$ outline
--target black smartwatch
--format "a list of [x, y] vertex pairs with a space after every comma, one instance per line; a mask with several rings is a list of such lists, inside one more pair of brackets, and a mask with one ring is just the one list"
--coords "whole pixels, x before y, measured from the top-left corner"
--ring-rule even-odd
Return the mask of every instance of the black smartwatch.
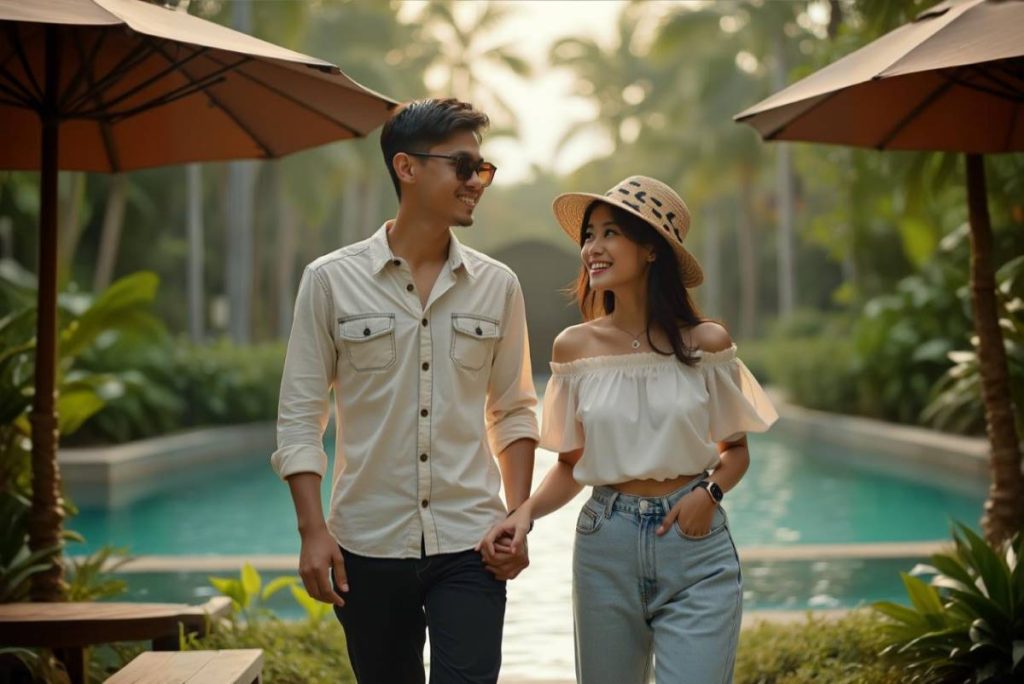
[[724, 497], [724, 493], [720, 486], [713, 481], [707, 480], [703, 480], [698, 483], [698, 487], [706, 490], [710, 495], [716, 505], [720, 503]]

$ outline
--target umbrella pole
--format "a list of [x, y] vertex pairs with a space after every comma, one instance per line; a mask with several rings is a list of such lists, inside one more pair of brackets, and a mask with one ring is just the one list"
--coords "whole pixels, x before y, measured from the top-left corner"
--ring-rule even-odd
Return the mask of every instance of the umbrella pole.
[[1008, 367], [1001, 330], [995, 290], [996, 286], [992, 256], [993, 240], [987, 203], [986, 186], [983, 156], [976, 154], [966, 154], [968, 207], [971, 238], [971, 287], [975, 330], [978, 337], [978, 355], [987, 428], [991, 449], [990, 468], [992, 481], [982, 522], [986, 538], [992, 544], [998, 544], [1024, 527], [1024, 479], [1021, 472], [1021, 456], [1011, 400]]
[[57, 233], [57, 195], [59, 119], [57, 107], [61, 50], [58, 28], [46, 26], [45, 101], [40, 115], [42, 120], [42, 153], [40, 199], [40, 242], [38, 284], [35, 390], [30, 418], [32, 433], [32, 503], [28, 520], [29, 546], [32, 551], [55, 547], [52, 564], [46, 571], [32, 576], [31, 598], [36, 601], [57, 601], [63, 598], [62, 532], [63, 504], [60, 493], [60, 477], [56, 459], [58, 432], [55, 383], [57, 358], [56, 315], [57, 281], [56, 273]]

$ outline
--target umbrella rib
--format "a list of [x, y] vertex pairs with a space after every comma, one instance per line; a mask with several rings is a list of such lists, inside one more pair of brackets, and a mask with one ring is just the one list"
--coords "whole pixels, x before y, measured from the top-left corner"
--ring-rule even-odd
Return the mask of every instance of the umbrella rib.
[[[39, 109], [40, 103], [32, 98], [30, 94], [16, 88], [11, 88], [0, 81], [0, 91], [15, 99], [16, 104], [20, 107], [26, 107], [35, 110]], [[21, 85], [0, 65], [0, 76], [7, 80], [13, 85]]]
[[12, 35], [15, 52], [22, 67], [35, 89], [35, 94], [41, 103], [44, 98], [43, 91], [31, 68], [24, 50], [24, 46], [21, 40], [19, 32], [12, 26], [10, 32]]
[[93, 85], [95, 81], [92, 80], [90, 66], [95, 63], [95, 59], [108, 34], [100, 31], [98, 39], [94, 42], [90, 55], [86, 55], [80, 31], [73, 32], [75, 48], [79, 55], [81, 63], [79, 68], [69, 83], [58, 107], [63, 111], [69, 99], [74, 96], [75, 92], [85, 78], [86, 72], [90, 73], [89, 84]]
[[[202, 90], [203, 94], [217, 107], [222, 111], [258, 146], [264, 151], [266, 157], [275, 157], [270, 148], [233, 112], [227, 107], [209, 90]], [[196, 81], [192, 75], [185, 69], [181, 69], [181, 73], [195, 85]], [[168, 57], [158, 45], [155, 49], [166, 58]]]
[[[91, 59], [87, 60], [79, 33], [75, 32], [75, 45], [82, 59], [82, 66], [75, 79], [84, 78], [89, 86], [87, 92], [91, 92], [98, 107], [103, 108], [107, 105], [103, 104], [102, 96], [103, 92], [95, 87], [92, 71], [87, 65], [92, 64]], [[121, 172], [121, 165], [113, 139], [109, 123], [101, 119], [98, 124], [110, 167], [115, 172]], [[97, 48], [102, 41], [102, 36], [96, 43]], [[91, 57], [95, 57], [96, 52], [95, 48]]]
[[193, 95], [205, 88], [224, 82], [224, 76], [208, 76], [201, 81], [184, 85], [160, 96], [137, 105], [130, 109], [119, 112], [112, 112], [102, 109], [97, 109], [78, 115], [81, 119], [94, 119], [98, 121], [106, 120], [116, 124], [135, 116], [178, 100], [189, 95]]
[[[119, 78], [138, 65], [153, 52], [153, 48], [145, 43], [141, 43], [129, 53], [105, 75], [97, 80], [95, 87], [101, 90], [105, 88], [113, 81]], [[79, 95], [72, 103], [66, 103], [66, 110], [74, 111], [89, 99], [90, 93], [86, 92]]]
[[[239, 75], [251, 81], [302, 108], [313, 113], [346, 130], [356, 137], [362, 137], [366, 135], [351, 126], [308, 104], [252, 75], [238, 70]], [[217, 58], [210, 56], [211, 61], [218, 62]]]
[[[20, 91], [21, 96], [30, 107], [38, 110], [42, 104], [41, 96], [37, 94], [33, 94], [22, 82], [14, 77], [6, 68], [6, 62], [17, 55], [16, 50], [12, 49], [10, 53], [0, 66], [0, 75], [7, 79], [10, 84], [15, 90]], [[11, 45], [21, 42], [16, 30], [12, 28], [7, 31], [11, 37]]]
[[[201, 55], [207, 49], [204, 48], [191, 54], [187, 57], [177, 62], [173, 62], [164, 69], [146, 80], [125, 92], [119, 95], [105, 104], [106, 109], [114, 107], [171, 73], [180, 69], [181, 66]], [[160, 98], [171, 96], [182, 88], [172, 90], [154, 101], [159, 101]], [[219, 75], [216, 71], [211, 77]]]
[[952, 87], [953, 82], [947, 81], [932, 91], [921, 101], [890, 130], [875, 147], [880, 150], [885, 149], [889, 144], [908, 124], [937, 99], [946, 93]]
[[831, 91], [820, 98], [820, 99], [794, 119], [790, 121], [781, 124], [763, 136], [767, 140], [773, 140], [792, 124], [801, 118], [809, 114], [839, 94], [839, 91]]

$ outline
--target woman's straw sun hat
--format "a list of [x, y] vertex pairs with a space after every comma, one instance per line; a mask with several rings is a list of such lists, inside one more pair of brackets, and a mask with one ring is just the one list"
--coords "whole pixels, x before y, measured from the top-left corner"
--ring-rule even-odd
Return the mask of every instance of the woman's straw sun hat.
[[703, 273], [699, 263], [683, 245], [686, 236], [689, 230], [691, 217], [686, 205], [676, 192], [663, 183], [653, 178], [638, 175], [626, 178], [602, 195], [587, 193], [567, 193], [557, 196], [553, 203], [553, 211], [562, 228], [578, 246], [583, 217], [588, 206], [595, 201], [600, 201], [623, 210], [645, 221], [668, 242], [678, 257], [683, 284], [687, 288], [698, 286], [703, 280]]

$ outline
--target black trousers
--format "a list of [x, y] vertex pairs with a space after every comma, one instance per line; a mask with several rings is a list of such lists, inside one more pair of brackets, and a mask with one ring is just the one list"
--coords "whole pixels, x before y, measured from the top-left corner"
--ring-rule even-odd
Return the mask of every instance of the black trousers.
[[502, 632], [506, 600], [505, 582], [497, 580], [484, 567], [480, 554], [474, 550], [412, 559], [373, 558], [357, 555], [342, 548], [350, 592], [342, 594], [346, 606], [334, 610], [345, 632], [350, 661], [359, 684], [423, 684], [425, 680], [423, 656], [426, 630], [429, 630], [431, 649], [431, 684], [495, 684], [500, 670]]

